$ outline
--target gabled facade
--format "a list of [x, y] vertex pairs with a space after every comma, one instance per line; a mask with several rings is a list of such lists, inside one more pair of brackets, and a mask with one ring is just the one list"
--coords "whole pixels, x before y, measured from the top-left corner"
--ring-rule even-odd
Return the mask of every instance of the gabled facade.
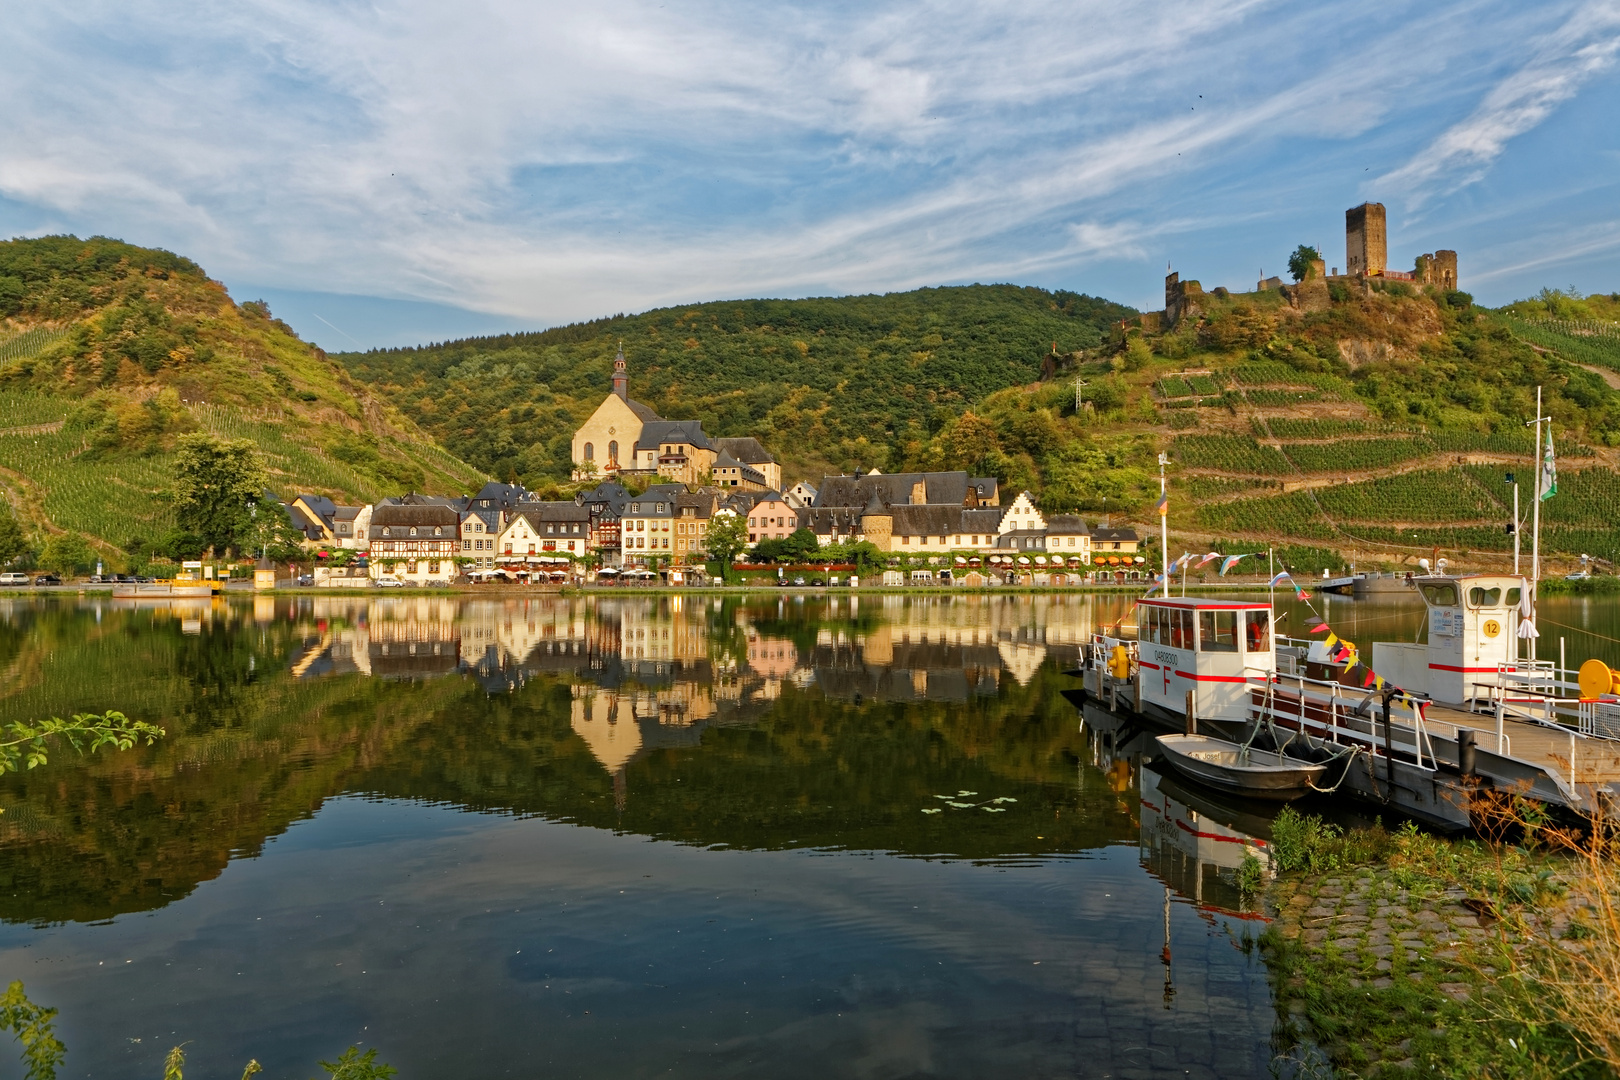
[[1020, 493], [1006, 509], [1000, 524], [1000, 532], [1025, 531], [1036, 531], [1045, 533], [1047, 522], [1035, 503], [1034, 497], [1027, 491]]
[[500, 511], [491, 509], [468, 510], [462, 517], [460, 528], [460, 550], [464, 560], [464, 566], [470, 570], [489, 570], [495, 567], [496, 546], [500, 529]]
[[796, 509], [808, 508], [815, 504], [817, 496], [817, 489], [806, 481], [799, 481], [781, 493], [783, 501]]
[[[712, 440], [718, 454], [728, 454], [743, 466], [759, 473], [759, 490], [779, 490], [781, 483], [781, 467], [774, 457], [757, 439], [750, 437], [722, 438]], [[717, 478], [715, 482], [721, 486], [729, 486], [724, 484]]]
[[516, 505], [509, 521], [497, 540], [497, 565], [526, 560], [530, 557], [579, 559], [587, 555], [590, 532], [590, 511], [580, 501], [521, 503]]
[[685, 491], [679, 484], [654, 485], [640, 496], [633, 496], [624, 505], [621, 527], [621, 553], [626, 564], [643, 563], [650, 559], [672, 557], [674, 553], [674, 521], [677, 497]]
[[573, 479], [579, 480], [597, 476], [610, 476], [622, 469], [635, 467], [633, 459], [634, 449], [641, 438], [644, 424], [660, 419], [653, 409], [628, 397], [628, 377], [622, 344], [615, 358], [612, 391], [574, 435], [572, 443]]
[[410, 504], [385, 502], [372, 509], [369, 572], [374, 579], [389, 574], [416, 586], [435, 582], [447, 583], [456, 577], [461, 515], [454, 507], [439, 502]]
[[1140, 543], [1136, 530], [1126, 527], [1112, 527], [1098, 526], [1092, 532], [1092, 548], [1095, 556], [1133, 554], [1139, 553]]
[[332, 520], [332, 527], [335, 543], [341, 547], [365, 551], [370, 546], [367, 537], [372, 510], [370, 505], [364, 506], [338, 506]]
[[1079, 515], [1057, 514], [1047, 518], [1046, 537], [1046, 548], [1049, 553], [1062, 555], [1067, 559], [1078, 558], [1088, 565], [1092, 560], [1092, 533], [1084, 520]]

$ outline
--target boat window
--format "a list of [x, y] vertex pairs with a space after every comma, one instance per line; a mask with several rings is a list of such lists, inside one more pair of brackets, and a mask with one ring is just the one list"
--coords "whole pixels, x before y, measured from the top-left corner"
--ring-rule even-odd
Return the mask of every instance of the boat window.
[[1238, 612], [1231, 610], [1205, 610], [1200, 612], [1200, 652], [1233, 652], [1238, 652], [1236, 624]]
[[1157, 643], [1157, 609], [1150, 605], [1143, 605], [1139, 620], [1138, 638], [1141, 643]]
[[1506, 603], [1508, 607], [1517, 607], [1521, 601], [1521, 588], [1510, 588], [1507, 592]]
[[1493, 607], [1498, 606], [1502, 590], [1498, 588], [1487, 589], [1475, 586], [1469, 590], [1469, 604], [1475, 607]]
[[1426, 601], [1432, 606], [1448, 607], [1457, 605], [1458, 600], [1456, 588], [1454, 584], [1426, 584], [1421, 587], [1421, 591]]
[[1270, 612], [1262, 611], [1250, 611], [1245, 614], [1246, 630], [1246, 650], [1250, 653], [1262, 653], [1269, 652], [1271, 648], [1270, 633]]
[[1193, 650], [1193, 640], [1192, 613], [1189, 609], [1180, 608], [1165, 609], [1165, 614], [1168, 624], [1170, 646], [1179, 649]]

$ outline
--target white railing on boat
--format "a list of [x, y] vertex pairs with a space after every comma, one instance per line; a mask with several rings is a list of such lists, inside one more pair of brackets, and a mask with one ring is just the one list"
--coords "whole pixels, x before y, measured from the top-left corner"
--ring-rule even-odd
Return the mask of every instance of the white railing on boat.
[[[1382, 757], [1387, 753], [1409, 754], [1420, 768], [1434, 770], [1438, 765], [1429, 728], [1450, 729], [1450, 738], [1457, 737], [1457, 725], [1427, 720], [1418, 701], [1407, 697], [1399, 706], [1392, 702], [1389, 727], [1382, 735], [1377, 729], [1382, 721], [1382, 704], [1376, 692], [1358, 690], [1335, 681], [1316, 679], [1299, 674], [1279, 674], [1274, 677], [1249, 677], [1251, 720], [1275, 722], [1336, 745], [1354, 747]], [[1498, 746], [1506, 746], [1505, 736], [1498, 735]], [[1254, 699], [1256, 692], [1263, 698], [1258, 704]], [[1290, 696], [1279, 697], [1278, 691]], [[1355, 721], [1365, 725], [1364, 731]]]

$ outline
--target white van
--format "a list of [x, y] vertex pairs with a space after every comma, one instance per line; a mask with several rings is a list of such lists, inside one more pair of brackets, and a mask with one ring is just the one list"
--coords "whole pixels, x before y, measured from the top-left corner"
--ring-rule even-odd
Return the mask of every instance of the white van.
[[27, 574], [19, 572], [6, 572], [0, 574], [0, 586], [26, 586], [30, 583]]

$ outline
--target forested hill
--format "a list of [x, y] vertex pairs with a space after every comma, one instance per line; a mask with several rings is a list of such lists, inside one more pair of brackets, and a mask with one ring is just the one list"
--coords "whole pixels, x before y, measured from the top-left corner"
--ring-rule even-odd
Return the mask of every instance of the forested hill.
[[170, 498], [174, 442], [181, 433], [200, 430], [253, 440], [278, 493], [317, 492], [349, 503], [410, 489], [457, 492], [478, 486], [481, 475], [446, 454], [397, 409], [377, 397], [255, 301], [238, 304], [194, 262], [175, 254], [100, 237], [53, 236], [0, 242], [0, 493], [36, 538], [68, 530], [103, 540], [103, 555], [137, 541], [156, 542], [175, 527]]
[[889, 294], [796, 300], [721, 301], [668, 308], [530, 333], [478, 338], [422, 347], [334, 355], [351, 374], [397, 405], [457, 455], [500, 477], [515, 475], [534, 486], [569, 475], [571, 434], [609, 391], [612, 358], [621, 340], [629, 363], [631, 395], [670, 418], [698, 418], [712, 435], [757, 435], [784, 461], [786, 473], [795, 477], [854, 467], [895, 467], [908, 444], [929, 437], [943, 421], [995, 391], [1036, 381], [1054, 350], [1062, 356], [1099, 346], [1111, 325], [1135, 310], [1090, 296], [1011, 285], [973, 285]]

